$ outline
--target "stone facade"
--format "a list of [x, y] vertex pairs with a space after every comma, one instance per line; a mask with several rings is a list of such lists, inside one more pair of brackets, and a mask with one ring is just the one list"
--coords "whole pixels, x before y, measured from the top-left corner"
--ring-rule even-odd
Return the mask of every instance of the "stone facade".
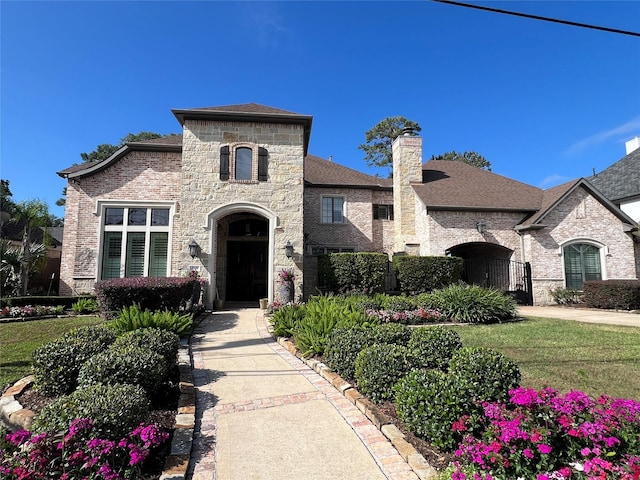
[[[268, 265], [274, 266], [267, 271], [268, 298], [273, 299], [276, 288], [276, 275], [282, 268], [293, 269], [298, 279], [302, 279], [303, 211], [303, 128], [297, 125], [187, 120], [184, 125], [181, 182], [182, 207], [175, 231], [176, 242], [181, 248], [183, 265], [193, 265], [201, 267], [201, 274], [209, 280], [208, 298], [226, 298], [227, 270], [225, 232], [218, 230], [222, 219], [231, 214], [252, 215], [268, 222]], [[253, 180], [239, 180], [220, 180], [220, 150], [223, 145], [229, 146], [232, 152], [238, 146], [250, 146], [255, 153], [260, 146], [268, 151], [268, 181], [257, 181], [257, 161], [253, 161]], [[194, 262], [187, 257], [188, 245], [193, 239], [201, 246], [201, 253]], [[297, 251], [292, 259], [287, 258], [283, 247], [289, 240]], [[301, 296], [303, 281], [296, 281], [297, 296]], [[234, 170], [232, 154], [230, 172]]]
[[[206, 281], [205, 304], [212, 308], [215, 299], [233, 299], [231, 293], [240, 296], [239, 288], [247, 286], [247, 299], [278, 299], [278, 273], [285, 269], [294, 271], [296, 300], [317, 293], [317, 252], [342, 250], [385, 252], [390, 258], [395, 254], [480, 256], [531, 263], [535, 304], [550, 303], [549, 289], [564, 285], [563, 247], [573, 242], [589, 243], [601, 249], [603, 278], [634, 279], [640, 275], [640, 243], [634, 242], [625, 215], [581, 185], [552, 205], [538, 225], [522, 227], [538, 206], [467, 207], [464, 187], [450, 188], [450, 203], [439, 204], [440, 192], [423, 189], [422, 138], [413, 136], [399, 136], [393, 144], [393, 187], [360, 173], [347, 180], [351, 170], [341, 167], [340, 173], [324, 164], [305, 187], [305, 158], [312, 118], [251, 104], [230, 108], [173, 111], [183, 127], [183, 134], [166, 143], [131, 144], [103, 163], [86, 167], [73, 167], [61, 173], [69, 177], [62, 258], [60, 294], [89, 293], [100, 276], [105, 207], [117, 205], [169, 209], [167, 274], [180, 277], [195, 268]], [[343, 223], [322, 222], [322, 198], [339, 197], [344, 200]], [[430, 208], [419, 192], [427, 191], [438, 197]], [[375, 205], [384, 205], [385, 218], [374, 218]], [[236, 167], [249, 160], [251, 169], [236, 175]], [[189, 244], [195, 241], [200, 248], [196, 256], [190, 257]], [[293, 244], [293, 255], [288, 258], [284, 246]], [[514, 184], [512, 194], [523, 187]]]

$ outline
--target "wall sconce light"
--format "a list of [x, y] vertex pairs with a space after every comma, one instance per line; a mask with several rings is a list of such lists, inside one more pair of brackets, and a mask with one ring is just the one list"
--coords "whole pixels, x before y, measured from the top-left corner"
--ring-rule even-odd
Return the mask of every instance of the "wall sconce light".
[[189, 255], [190, 253], [191, 258], [195, 258], [198, 254], [200, 250], [200, 247], [196, 241], [192, 239], [188, 246], [189, 250]]
[[476, 223], [476, 227], [477, 231], [481, 234], [484, 234], [486, 230], [486, 223], [482, 220], [481, 220]]
[[289, 258], [290, 258], [293, 256], [294, 248], [293, 244], [288, 240], [284, 248], [286, 257]]

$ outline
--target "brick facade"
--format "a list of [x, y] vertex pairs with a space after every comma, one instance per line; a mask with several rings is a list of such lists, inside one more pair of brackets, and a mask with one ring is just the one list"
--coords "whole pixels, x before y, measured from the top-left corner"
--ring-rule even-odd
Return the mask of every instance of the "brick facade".
[[[257, 248], [260, 253], [259, 275], [263, 275], [267, 299], [278, 299], [277, 273], [291, 268], [296, 276], [296, 299], [316, 293], [317, 263], [311, 249], [338, 248], [398, 254], [443, 255], [466, 248], [468, 253], [478, 248], [504, 259], [532, 263], [535, 304], [550, 303], [548, 289], [564, 285], [563, 246], [573, 242], [587, 242], [602, 248], [602, 278], [637, 279], [640, 272], [640, 246], [624, 230], [623, 216], [609, 209], [583, 186], [557, 201], [536, 228], [522, 228], [522, 223], [535, 209], [451, 207], [428, 207], [416, 190], [430, 187], [422, 182], [422, 138], [402, 135], [393, 144], [394, 164], [393, 188], [361, 174], [353, 184], [341, 179], [323, 182], [322, 174], [305, 187], [305, 157], [311, 118], [280, 111], [270, 119], [259, 106], [257, 111], [238, 110], [215, 116], [202, 110], [177, 112], [184, 131], [172, 148], [153, 147], [146, 150], [139, 145], [105, 163], [106, 168], [70, 176], [68, 183], [60, 294], [79, 294], [91, 291], [100, 271], [103, 207], [108, 203], [151, 207], [160, 204], [171, 209], [169, 244], [169, 275], [182, 276], [195, 267], [209, 283], [204, 298], [210, 308], [214, 298], [225, 299], [236, 266], [230, 248]], [[328, 196], [344, 198], [344, 223], [322, 223], [322, 198]], [[234, 177], [237, 148], [251, 148], [251, 179], [237, 181]], [[243, 238], [233, 227], [241, 222], [265, 225], [264, 231]], [[394, 219], [374, 219], [373, 205], [393, 205]], [[220, 178], [225, 148], [228, 153], [228, 177]], [[187, 245], [194, 240], [201, 249], [192, 260]], [[295, 248], [292, 258], [286, 257], [284, 247], [290, 241]], [[465, 199], [465, 189], [460, 187], [450, 199]], [[266, 178], [259, 174], [259, 163], [266, 161]], [[478, 230], [479, 221], [484, 225], [484, 233]]]

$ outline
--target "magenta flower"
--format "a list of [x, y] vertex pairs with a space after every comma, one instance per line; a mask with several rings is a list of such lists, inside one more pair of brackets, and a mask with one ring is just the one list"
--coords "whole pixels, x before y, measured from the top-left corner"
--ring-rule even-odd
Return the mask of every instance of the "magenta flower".
[[541, 454], [548, 454], [551, 452], [552, 448], [552, 447], [546, 444], [539, 444], [537, 447]]

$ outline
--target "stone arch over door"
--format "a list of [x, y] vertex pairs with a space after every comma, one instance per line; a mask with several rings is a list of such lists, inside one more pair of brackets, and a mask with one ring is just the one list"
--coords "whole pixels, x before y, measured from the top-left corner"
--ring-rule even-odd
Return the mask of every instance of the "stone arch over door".
[[[261, 205], [249, 202], [237, 202], [223, 205], [212, 210], [207, 216], [207, 221], [205, 228], [210, 231], [209, 242], [211, 253], [208, 267], [211, 274], [211, 281], [208, 298], [226, 300], [228, 257], [229, 237], [228, 237], [230, 225], [236, 222], [258, 223], [266, 222], [266, 239], [261, 236], [247, 243], [247, 248], [251, 242], [253, 248], [257, 248], [257, 255], [261, 253], [260, 243], [266, 244], [265, 258], [266, 278], [266, 298], [273, 302], [273, 286], [274, 280], [273, 276], [275, 233], [278, 223], [278, 218], [275, 213]], [[238, 242], [242, 239], [236, 238], [231, 242]], [[232, 249], [237, 247], [231, 245]]]

